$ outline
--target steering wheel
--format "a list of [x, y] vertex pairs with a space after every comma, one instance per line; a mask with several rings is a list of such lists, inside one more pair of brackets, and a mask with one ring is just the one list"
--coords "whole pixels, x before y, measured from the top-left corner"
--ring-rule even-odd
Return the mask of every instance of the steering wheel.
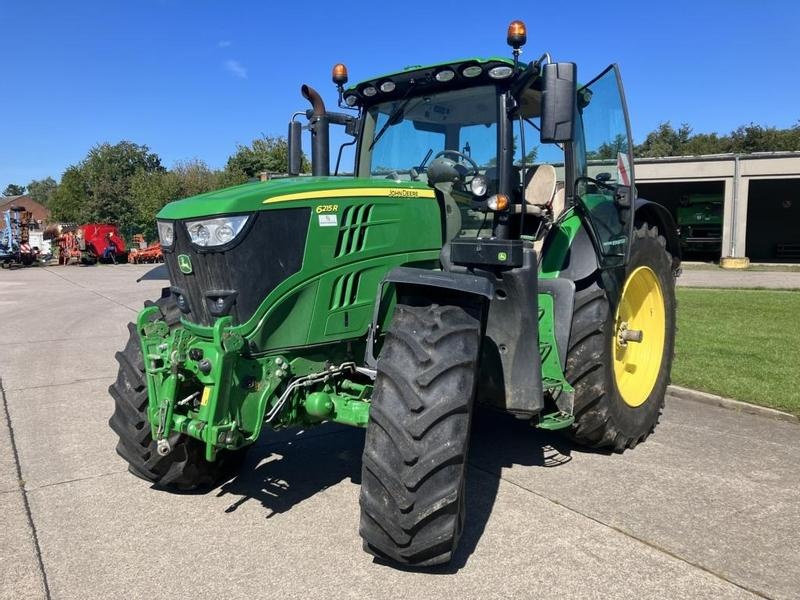
[[434, 161], [437, 158], [448, 155], [452, 155], [458, 158], [459, 162], [464, 162], [469, 164], [472, 169], [471, 173], [467, 173], [467, 175], [479, 175], [479, 167], [477, 163], [470, 157], [458, 151], [450, 149], [446, 149], [439, 152], [433, 157]]

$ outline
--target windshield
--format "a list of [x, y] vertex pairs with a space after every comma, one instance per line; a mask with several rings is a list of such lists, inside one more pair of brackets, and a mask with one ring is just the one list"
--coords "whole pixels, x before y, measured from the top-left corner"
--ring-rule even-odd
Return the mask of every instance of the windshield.
[[497, 110], [496, 89], [493, 85], [424, 95], [374, 105], [367, 111], [366, 137], [362, 151], [369, 177], [425, 181], [425, 167], [435, 155], [444, 150], [455, 150], [472, 159], [482, 171], [495, 166], [497, 142]]

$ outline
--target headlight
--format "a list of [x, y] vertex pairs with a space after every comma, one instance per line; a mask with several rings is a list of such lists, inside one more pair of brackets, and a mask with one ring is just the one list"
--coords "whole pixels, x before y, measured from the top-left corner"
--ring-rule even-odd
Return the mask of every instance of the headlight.
[[212, 247], [225, 245], [234, 239], [242, 230], [248, 219], [248, 215], [240, 215], [236, 216], [223, 217], [194, 221], [187, 221], [185, 224], [191, 240], [193, 244], [205, 247]]
[[498, 66], [489, 70], [489, 76], [494, 79], [504, 79], [510, 76], [513, 72], [513, 68], [509, 66]]
[[162, 222], [158, 221], [157, 225], [159, 240], [162, 247], [168, 247], [172, 245], [174, 241], [174, 228], [173, 223], [169, 222]]
[[464, 77], [471, 78], [479, 76], [483, 71], [482, 67], [476, 65], [472, 65], [467, 67], [462, 70], [462, 74]]
[[481, 175], [477, 175], [470, 181], [470, 187], [473, 194], [478, 197], [483, 197], [486, 193], [488, 188], [486, 178]]
[[435, 79], [440, 82], [447, 82], [452, 80], [455, 76], [455, 72], [450, 69], [440, 70], [435, 76]]

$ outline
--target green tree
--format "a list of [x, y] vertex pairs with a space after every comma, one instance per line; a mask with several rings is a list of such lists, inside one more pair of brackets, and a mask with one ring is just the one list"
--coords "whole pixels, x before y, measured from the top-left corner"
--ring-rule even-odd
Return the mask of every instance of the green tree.
[[157, 154], [151, 152], [147, 146], [125, 141], [114, 144], [105, 143], [94, 146], [83, 161], [68, 168], [52, 200], [51, 210], [55, 219], [80, 222], [106, 222], [118, 225], [124, 234], [129, 234], [135, 223], [137, 211], [130, 193], [131, 179], [139, 173], [161, 173], [165, 171]]
[[49, 206], [58, 185], [56, 181], [51, 176], [44, 179], [31, 181], [27, 186], [28, 193], [32, 199], [44, 206]]
[[728, 153], [743, 153], [789, 151], [800, 151], [800, 121], [790, 128], [782, 129], [752, 124], [741, 126], [727, 135], [719, 135], [715, 133], [703, 133], [692, 135], [690, 126], [684, 123], [677, 131], [668, 122], [660, 124], [656, 130], [648, 134], [644, 142], [635, 148], [638, 157], [681, 156]]
[[587, 159], [592, 160], [612, 160], [616, 161], [619, 153], [628, 153], [628, 147], [627, 136], [618, 133], [612, 141], [607, 141], [603, 143], [595, 150], [591, 151], [587, 150], [586, 155]]
[[151, 171], [139, 170], [130, 179], [130, 199], [133, 212], [131, 221], [133, 230], [143, 233], [146, 239], [152, 241], [157, 236], [155, 224], [157, 212], [167, 203], [179, 199], [193, 196], [244, 182], [248, 179], [244, 174], [210, 169], [204, 162], [198, 159], [192, 159], [187, 161], [178, 161], [170, 171]]
[[88, 182], [80, 166], [74, 165], [67, 168], [62, 176], [61, 181], [54, 193], [49, 206], [52, 217], [55, 221], [78, 223], [89, 222], [87, 210], [90, 192]]
[[174, 172], [152, 171], [140, 170], [130, 178], [130, 197], [133, 210], [131, 225], [134, 232], [143, 234], [148, 241], [154, 241], [157, 235], [155, 221], [156, 214], [166, 203], [184, 197], [182, 182], [180, 176]]
[[800, 150], [800, 123], [789, 129], [778, 129], [774, 127], [764, 127], [752, 123], [748, 125], [739, 127], [730, 134], [730, 151], [743, 153], [781, 151], [793, 151]]
[[221, 172], [212, 170], [201, 160], [195, 159], [184, 161], [180, 161], [176, 162], [171, 171], [177, 177], [181, 184], [181, 196], [188, 197], [211, 191], [220, 187]]
[[681, 156], [685, 145], [691, 137], [691, 127], [684, 122], [676, 131], [673, 127], [670, 122], [662, 122], [655, 131], [648, 134], [644, 142], [635, 148], [635, 155], [643, 157]]
[[693, 156], [726, 153], [731, 151], [729, 140], [726, 136], [721, 137], [716, 133], [698, 134], [691, 136], [683, 146], [680, 155]]
[[3, 192], [3, 195], [7, 197], [12, 196], [16, 196], [25, 194], [25, 186], [21, 186], [16, 184], [9, 184]]
[[[264, 171], [271, 173], [288, 173], [288, 143], [286, 137], [276, 136], [265, 136], [253, 140], [250, 145], [238, 145], [235, 153], [228, 158], [226, 169], [234, 178], [244, 178], [244, 180], [255, 177], [260, 173]], [[308, 172], [310, 167], [307, 157], [303, 156], [302, 161], [302, 172]]]

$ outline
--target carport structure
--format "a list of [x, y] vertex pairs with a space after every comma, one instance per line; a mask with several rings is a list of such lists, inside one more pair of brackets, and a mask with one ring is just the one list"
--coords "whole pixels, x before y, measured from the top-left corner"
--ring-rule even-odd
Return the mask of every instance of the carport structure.
[[721, 256], [732, 266], [743, 266], [749, 259], [762, 262], [780, 261], [800, 262], [800, 152], [780, 152], [775, 153], [729, 154], [683, 157], [645, 158], [636, 160], [636, 182], [640, 196], [664, 204], [675, 216], [681, 196], [691, 193], [722, 193], [724, 201]]

